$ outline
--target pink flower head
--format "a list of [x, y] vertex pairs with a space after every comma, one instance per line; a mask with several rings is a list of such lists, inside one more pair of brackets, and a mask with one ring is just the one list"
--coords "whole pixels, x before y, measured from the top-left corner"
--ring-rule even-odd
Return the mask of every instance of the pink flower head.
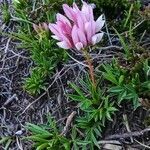
[[48, 32], [49, 30], [48, 26], [45, 22], [38, 25], [34, 24], [33, 25], [34, 30], [38, 33], [45, 31]]
[[75, 48], [79, 50], [86, 47], [90, 45], [94, 45], [99, 42], [102, 38], [104, 33], [100, 32], [102, 27], [103, 27], [105, 22], [102, 15], [95, 21], [94, 18], [93, 13], [93, 9], [91, 5], [89, 5], [85, 2], [83, 2], [83, 7], [82, 5], [81, 11], [75, 3], [73, 3], [73, 7], [70, 7], [66, 4], [63, 5], [63, 9], [65, 13], [65, 16], [58, 13], [56, 17], [57, 20], [55, 25], [51, 23], [50, 22], [49, 27], [51, 31], [54, 35], [52, 37], [60, 42], [57, 43], [58, 46], [62, 48], [67, 49]]

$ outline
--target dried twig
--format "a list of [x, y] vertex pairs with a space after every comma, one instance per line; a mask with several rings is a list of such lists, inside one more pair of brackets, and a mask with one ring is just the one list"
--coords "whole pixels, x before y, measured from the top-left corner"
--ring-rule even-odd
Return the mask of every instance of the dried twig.
[[79, 64], [85, 67], [88, 67], [89, 69], [89, 66], [80, 61], [79, 61], [71, 56], [72, 55], [68, 54], [69, 57]]
[[131, 137], [136, 137], [141, 136], [145, 133], [150, 132], [150, 128], [146, 128], [146, 129], [139, 131], [132, 132], [120, 134], [116, 134], [109, 136], [104, 139], [109, 140], [123, 139]]
[[[129, 125], [128, 119], [126, 114], [123, 114], [123, 117], [124, 123], [128, 132], [130, 133], [131, 131]], [[133, 137], [130, 137], [132, 144], [133, 142]]]
[[64, 135], [65, 136], [68, 131], [70, 125], [74, 116], [76, 115], [76, 111], [73, 111], [68, 117], [66, 123], [66, 124], [61, 134], [62, 135]]
[[134, 140], [134, 141], [141, 145], [141, 146], [145, 148], [150, 149], [150, 146], [144, 144], [140, 142], [135, 139]]
[[119, 145], [120, 147], [121, 143], [119, 141], [115, 140], [102, 140], [97, 142], [99, 143], [97, 144], [110, 144]]
[[15, 99], [16, 101], [18, 99], [16, 94], [15, 94], [7, 100], [3, 105], [4, 107], [8, 105], [10, 103]]

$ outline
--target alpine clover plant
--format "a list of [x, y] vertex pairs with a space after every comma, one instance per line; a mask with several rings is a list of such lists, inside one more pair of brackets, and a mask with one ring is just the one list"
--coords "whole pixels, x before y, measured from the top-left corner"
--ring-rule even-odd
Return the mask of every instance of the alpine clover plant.
[[86, 142], [85, 147], [90, 147], [91, 150], [96, 146], [99, 148], [99, 145], [97, 141], [98, 137], [100, 137], [102, 128], [105, 124], [105, 120], [110, 120], [115, 111], [117, 110], [110, 101], [109, 97], [105, 96], [98, 86], [95, 78], [94, 69], [90, 55], [88, 52], [88, 48], [93, 45], [97, 44], [101, 40], [103, 36], [103, 32], [101, 30], [105, 22], [102, 15], [94, 22], [93, 10], [92, 6], [87, 4], [88, 3], [83, 2], [83, 7], [82, 5], [81, 11], [75, 3], [73, 3], [73, 7], [70, 7], [64, 3], [63, 8], [66, 16], [59, 14], [56, 15], [56, 20], [57, 18], [56, 24], [49, 24], [50, 29], [54, 34], [52, 37], [57, 40], [58, 40], [57, 45], [62, 48], [67, 49], [74, 49], [80, 51], [84, 54], [86, 60], [89, 67], [90, 78], [88, 74], [85, 81], [81, 79], [80, 84], [81, 88], [77, 86], [73, 83], [70, 83], [71, 87], [75, 90], [76, 94], [69, 94], [68, 96], [73, 100], [79, 102], [79, 107], [83, 113], [83, 116], [78, 118], [77, 123], [77, 127], [81, 129], [85, 132], [85, 139], [82, 139]]

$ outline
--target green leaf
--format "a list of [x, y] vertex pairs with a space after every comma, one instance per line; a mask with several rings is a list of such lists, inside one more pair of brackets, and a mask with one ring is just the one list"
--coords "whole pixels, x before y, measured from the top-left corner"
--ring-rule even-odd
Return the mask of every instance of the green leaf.
[[96, 139], [93, 133], [91, 131], [91, 136], [92, 140], [96, 146], [100, 149], [100, 147], [97, 140]]
[[124, 75], [121, 75], [119, 78], [119, 85], [123, 83], [122, 82], [124, 81]]
[[111, 74], [103, 73], [104, 78], [109, 81], [115, 84], [116, 85], [118, 85], [118, 82], [113, 74]]
[[48, 143], [44, 143], [42, 144], [35, 149], [37, 150], [44, 150], [50, 145]]
[[133, 10], [133, 6], [135, 5], [131, 4], [127, 17], [123, 26], [125, 28], [127, 25], [130, 19], [132, 10]]
[[46, 134], [50, 136], [52, 135], [49, 133], [49, 132], [38, 126], [30, 123], [27, 123], [26, 126], [26, 128], [36, 134], [42, 134], [46, 135]]
[[84, 94], [83, 93], [80, 89], [80, 88], [77, 87], [74, 83], [70, 83], [71, 87], [83, 98], [85, 98]]
[[111, 88], [107, 91], [115, 93], [119, 93], [125, 90], [123, 89], [125, 88], [123, 88], [119, 86], [116, 86]]
[[102, 131], [98, 130], [98, 128], [94, 128], [94, 132], [95, 132], [97, 136], [101, 136], [101, 132]]
[[126, 92], [125, 90], [121, 92], [118, 97], [118, 103], [120, 104], [124, 98], [127, 94], [127, 90]]
[[69, 96], [72, 100], [76, 101], [80, 101], [78, 102], [83, 101], [87, 98], [85, 96], [84, 98], [78, 95], [72, 94], [68, 94], [68, 98]]
[[116, 33], [118, 36], [122, 45], [126, 55], [126, 57], [129, 57], [130, 53], [128, 45], [126, 44], [124, 39], [115, 28], [113, 28]]
[[36, 136], [30, 136], [23, 138], [26, 139], [38, 142], [48, 143], [50, 141], [39, 137], [35, 135]]
[[84, 100], [84, 101], [80, 103], [80, 106], [81, 110], [84, 110], [89, 108], [92, 104], [93, 103], [89, 100], [88, 99]]
[[66, 150], [70, 150], [70, 143], [69, 142], [65, 142], [64, 144], [63, 142], [63, 145], [65, 149]]
[[123, 98], [126, 99], [131, 99], [136, 97], [137, 95], [134, 93], [130, 93], [128, 94]]
[[5, 137], [1, 137], [0, 144], [2, 144], [9, 140], [10, 139], [12, 138], [8, 136]]
[[12, 141], [12, 139], [9, 139], [6, 143], [4, 149], [4, 150], [8, 150], [10, 145]]
[[150, 81], [146, 81], [142, 83], [141, 86], [150, 90]]
[[134, 110], [138, 108], [141, 104], [140, 104], [138, 96], [134, 98], [133, 101]]

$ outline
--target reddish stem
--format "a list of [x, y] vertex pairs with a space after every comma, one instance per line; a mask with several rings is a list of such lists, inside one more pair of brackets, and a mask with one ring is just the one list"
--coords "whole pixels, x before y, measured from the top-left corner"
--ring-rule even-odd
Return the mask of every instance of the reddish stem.
[[84, 49], [85, 58], [86, 56], [87, 63], [89, 67], [89, 71], [90, 77], [94, 87], [96, 88], [95, 76], [94, 72], [94, 68], [92, 63], [91, 58], [87, 51], [85, 50]]

